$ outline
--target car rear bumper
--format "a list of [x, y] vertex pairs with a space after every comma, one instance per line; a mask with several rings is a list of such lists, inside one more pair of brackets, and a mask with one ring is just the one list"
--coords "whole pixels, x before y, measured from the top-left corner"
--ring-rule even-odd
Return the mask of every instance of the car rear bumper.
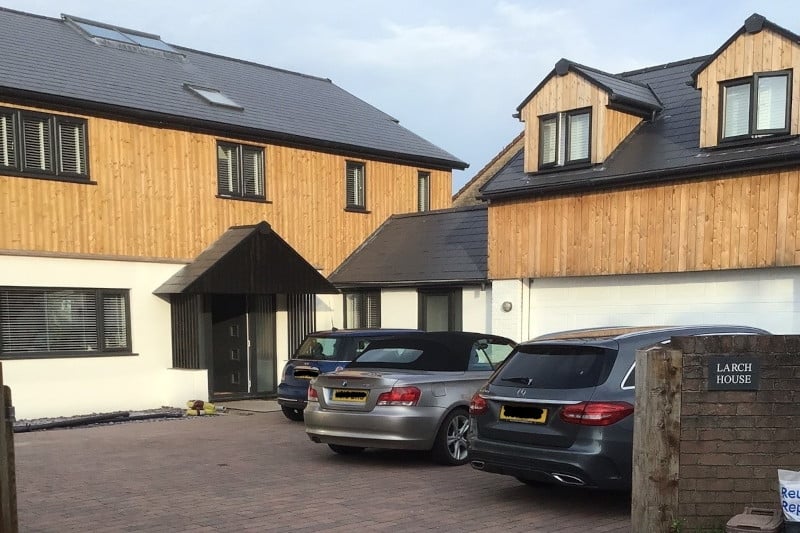
[[490, 441], [473, 437], [469, 443], [470, 463], [475, 469], [487, 472], [564, 485], [615, 490], [626, 490], [631, 488], [630, 450], [614, 449], [616, 453], [628, 454], [628, 458], [622, 460], [623, 466], [598, 449], [597, 443], [583, 447], [578, 444], [566, 449], [541, 448], [505, 442]]
[[307, 402], [307, 394], [308, 386], [298, 386], [290, 385], [284, 382], [278, 385], [278, 390], [277, 403], [283, 407], [288, 407], [303, 410], [306, 408]]
[[372, 412], [340, 411], [322, 411], [316, 403], [312, 402], [305, 410], [305, 427], [307, 435], [313, 442], [361, 447], [426, 450], [432, 448], [440, 421], [444, 415], [444, 409], [436, 407], [406, 407], [398, 406], [376, 407]]

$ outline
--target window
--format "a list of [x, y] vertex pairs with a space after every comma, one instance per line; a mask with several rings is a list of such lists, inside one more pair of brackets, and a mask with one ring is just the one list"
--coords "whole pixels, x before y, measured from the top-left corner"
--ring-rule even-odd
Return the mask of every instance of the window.
[[243, 107], [218, 90], [214, 89], [206, 88], [185, 84], [185, 87], [193, 93], [202, 98], [210, 104], [222, 107], [227, 107], [235, 109], [243, 109]]
[[57, 288], [0, 288], [0, 356], [8, 357], [89, 355], [110, 352], [131, 353], [129, 318], [130, 317], [128, 291], [123, 290]]
[[262, 200], [266, 199], [265, 190], [264, 163], [264, 148], [237, 144], [217, 142], [218, 166], [218, 195], [223, 196]]
[[419, 290], [419, 329], [427, 331], [462, 331], [462, 292], [460, 288], [452, 290]]
[[174, 48], [162, 41], [158, 35], [147, 34], [113, 26], [94, 22], [65, 15], [61, 15], [65, 20], [69, 20], [91, 38], [108, 39], [132, 46], [138, 46], [168, 52], [177, 53]]
[[380, 291], [371, 291], [369, 292], [353, 292], [344, 294], [345, 304], [345, 328], [380, 328]]
[[86, 142], [86, 121], [78, 118], [7, 109], [0, 109], [0, 170], [14, 173], [83, 179], [88, 178]]
[[591, 109], [586, 108], [540, 117], [540, 156], [539, 167], [542, 168], [586, 162], [590, 161], [591, 117]]
[[790, 72], [784, 71], [757, 74], [748, 78], [721, 83], [720, 138], [724, 141], [751, 138], [769, 135], [789, 133], [790, 85]]
[[430, 172], [418, 171], [418, 211], [422, 212], [430, 210]]
[[346, 208], [358, 209], [362, 210], [366, 208], [365, 199], [365, 164], [361, 162], [356, 162], [348, 161], [346, 164]]

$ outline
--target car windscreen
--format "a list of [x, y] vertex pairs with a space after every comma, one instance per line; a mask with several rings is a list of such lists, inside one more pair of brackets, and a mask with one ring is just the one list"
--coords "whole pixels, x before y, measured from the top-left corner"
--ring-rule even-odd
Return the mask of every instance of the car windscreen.
[[595, 387], [607, 379], [617, 354], [617, 350], [603, 347], [576, 345], [519, 345], [492, 381], [498, 385], [545, 389], [575, 389]]

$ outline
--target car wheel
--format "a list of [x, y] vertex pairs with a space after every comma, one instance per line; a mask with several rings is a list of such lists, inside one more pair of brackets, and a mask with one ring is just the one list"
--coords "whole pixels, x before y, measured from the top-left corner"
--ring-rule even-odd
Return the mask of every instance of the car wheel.
[[329, 448], [334, 452], [338, 454], [345, 455], [351, 455], [360, 453], [364, 451], [363, 447], [348, 446], [342, 445], [332, 444], [328, 444]]
[[282, 411], [285, 417], [290, 420], [295, 421], [303, 421], [304, 419], [303, 410], [301, 409], [290, 407], [282, 406]]
[[452, 466], [465, 464], [468, 460], [467, 435], [469, 428], [469, 417], [467, 411], [463, 409], [456, 409], [447, 415], [439, 429], [432, 451], [433, 455], [437, 462]]

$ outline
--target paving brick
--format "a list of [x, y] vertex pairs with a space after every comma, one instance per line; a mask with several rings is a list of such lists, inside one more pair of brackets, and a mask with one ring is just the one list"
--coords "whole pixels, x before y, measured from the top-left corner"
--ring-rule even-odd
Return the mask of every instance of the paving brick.
[[630, 500], [628, 494], [591, 492], [559, 487], [531, 488], [510, 477], [478, 472], [469, 467], [442, 467], [431, 462], [425, 453], [368, 451], [358, 456], [342, 457], [307, 439], [302, 424], [288, 421], [279, 413], [230, 413], [218, 416], [144, 422], [16, 434], [15, 441], [20, 532], [202, 532], [297, 531], [301, 532], [404, 531], [537, 531], [557, 533], [594, 531], [630, 532]]

